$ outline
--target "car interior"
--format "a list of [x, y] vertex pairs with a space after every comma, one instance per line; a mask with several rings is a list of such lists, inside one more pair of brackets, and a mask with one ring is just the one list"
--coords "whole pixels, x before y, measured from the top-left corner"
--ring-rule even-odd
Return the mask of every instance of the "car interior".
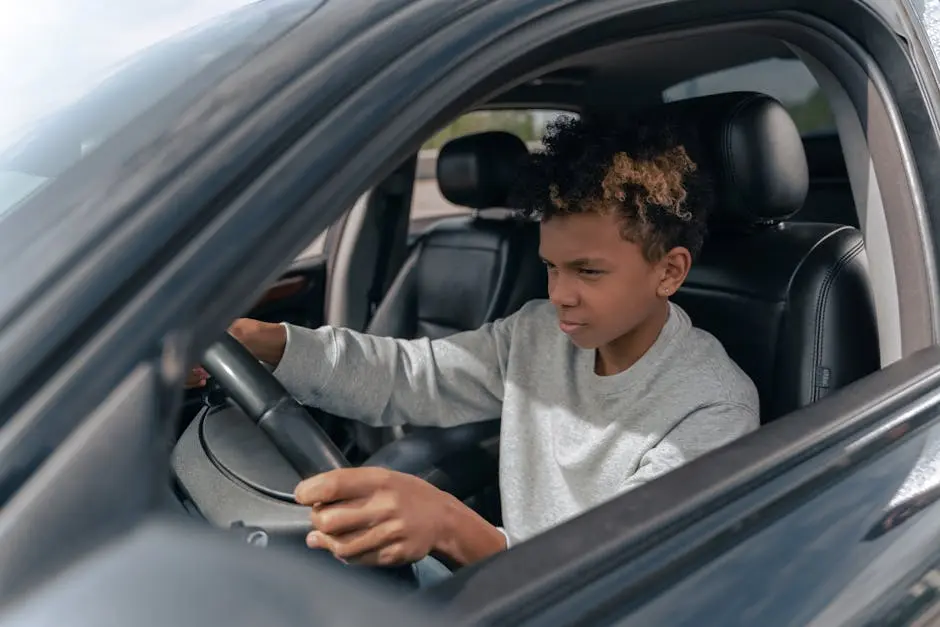
[[[715, 335], [758, 386], [764, 424], [782, 418], [881, 368], [889, 359], [879, 321], [878, 290], [869, 273], [871, 263], [839, 133], [833, 125], [804, 132], [798, 127], [799, 104], [822, 93], [795, 50], [769, 36], [723, 34], [720, 46], [691, 37], [666, 38], [641, 46], [617, 44], [574, 56], [508, 86], [472, 110], [522, 109], [560, 111], [627, 124], [632, 112], [658, 106], [688, 126], [694, 158], [716, 179], [718, 199], [705, 246], [676, 299], [696, 324]], [[509, 315], [529, 300], [547, 297], [546, 275], [537, 254], [539, 226], [516, 219], [509, 197], [516, 169], [531, 150], [518, 136], [494, 128], [451, 139], [436, 154], [435, 178], [441, 197], [463, 210], [444, 217], [413, 218], [412, 206], [420, 155], [413, 154], [364, 195], [327, 231], [321, 251], [298, 258], [246, 316], [311, 326], [330, 324], [396, 338], [440, 338]], [[236, 521], [283, 533], [286, 542], [296, 542], [306, 529], [306, 514], [290, 500], [298, 475], [259, 430], [230, 416], [237, 411], [216, 383], [188, 393], [173, 455], [179, 498], [193, 514], [227, 528]], [[351, 465], [379, 465], [415, 474], [462, 498], [495, 525], [500, 523], [498, 488], [499, 419], [447, 430], [424, 428], [375, 429], [307, 407]], [[677, 98], [669, 88], [697, 82], [706, 86]], [[767, 73], [766, 63], [788, 68], [787, 72]], [[242, 427], [219, 428], [220, 418]]]

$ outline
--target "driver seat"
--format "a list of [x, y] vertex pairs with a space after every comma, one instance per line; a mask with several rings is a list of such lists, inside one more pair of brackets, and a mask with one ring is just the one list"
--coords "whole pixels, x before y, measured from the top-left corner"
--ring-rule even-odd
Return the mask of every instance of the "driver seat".
[[787, 221], [802, 208], [808, 190], [808, 170], [802, 140], [792, 119], [779, 102], [763, 94], [742, 92], [696, 98], [665, 105], [665, 114], [678, 118], [678, 126], [690, 135], [684, 140], [691, 157], [715, 180], [715, 208], [709, 224], [710, 235], [674, 301], [688, 312], [694, 324], [716, 336], [736, 363], [751, 377], [759, 391], [762, 422], [769, 422], [816, 401], [881, 367], [874, 303], [862, 234], [854, 227], [831, 224]]

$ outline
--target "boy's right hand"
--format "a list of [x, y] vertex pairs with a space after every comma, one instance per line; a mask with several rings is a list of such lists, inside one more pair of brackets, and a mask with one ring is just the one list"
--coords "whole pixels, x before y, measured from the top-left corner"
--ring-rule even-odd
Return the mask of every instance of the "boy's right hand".
[[[282, 358], [286, 345], [287, 338], [285, 329], [281, 324], [263, 322], [246, 318], [235, 319], [227, 331], [247, 348], [257, 359], [276, 367]], [[196, 366], [190, 371], [185, 384], [186, 389], [204, 387], [209, 374], [200, 366]]]

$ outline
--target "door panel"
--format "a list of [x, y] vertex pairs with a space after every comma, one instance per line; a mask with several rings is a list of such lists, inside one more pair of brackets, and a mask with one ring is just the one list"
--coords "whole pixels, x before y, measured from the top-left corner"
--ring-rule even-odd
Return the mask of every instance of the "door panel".
[[380, 625], [384, 627], [429, 627], [458, 624], [444, 609], [426, 605], [407, 590], [390, 584], [368, 570], [344, 567], [332, 558], [310, 551], [300, 556], [284, 550], [265, 550], [182, 521], [158, 520], [133, 530], [127, 537], [111, 543], [81, 563], [5, 614], [0, 614], [2, 627], [23, 627], [41, 625], [68, 625], [74, 627], [130, 626], [139, 627], [232, 627], [238, 625], [266, 625], [284, 627], [307, 627], [323, 625]]
[[310, 283], [307, 277], [303, 276], [289, 276], [281, 279], [269, 288], [262, 297], [258, 304], [258, 307], [281, 302], [299, 295], [306, 291]]
[[940, 539], [940, 505], [935, 491], [940, 476], [940, 347], [923, 350], [657, 479], [526, 542], [517, 544], [499, 559], [466, 569], [432, 592], [467, 613], [464, 617], [493, 624], [752, 625], [770, 626], [863, 624], [935, 566]]
[[164, 446], [155, 445], [164, 434], [159, 421], [159, 374], [151, 364], [140, 364], [97, 409], [90, 414], [31, 477], [0, 512], [0, 607], [16, 600], [32, 587], [131, 526], [152, 507], [160, 490], [166, 486]]

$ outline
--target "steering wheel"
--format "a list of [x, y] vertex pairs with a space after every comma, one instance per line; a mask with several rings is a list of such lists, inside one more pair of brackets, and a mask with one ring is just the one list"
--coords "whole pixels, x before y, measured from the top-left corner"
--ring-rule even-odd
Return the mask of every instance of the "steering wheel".
[[227, 332], [206, 351], [202, 363], [207, 372], [213, 376], [232, 399], [267, 436], [300, 476], [304, 478], [330, 470], [349, 467], [350, 463], [312, 416], [242, 344]]
[[[302, 478], [335, 469], [350, 467], [350, 463], [312, 416], [242, 344], [227, 332], [205, 352], [202, 365], [245, 413], [267, 436], [278, 450]], [[386, 575], [416, 588], [417, 580], [410, 564], [396, 567], [378, 569]]]

